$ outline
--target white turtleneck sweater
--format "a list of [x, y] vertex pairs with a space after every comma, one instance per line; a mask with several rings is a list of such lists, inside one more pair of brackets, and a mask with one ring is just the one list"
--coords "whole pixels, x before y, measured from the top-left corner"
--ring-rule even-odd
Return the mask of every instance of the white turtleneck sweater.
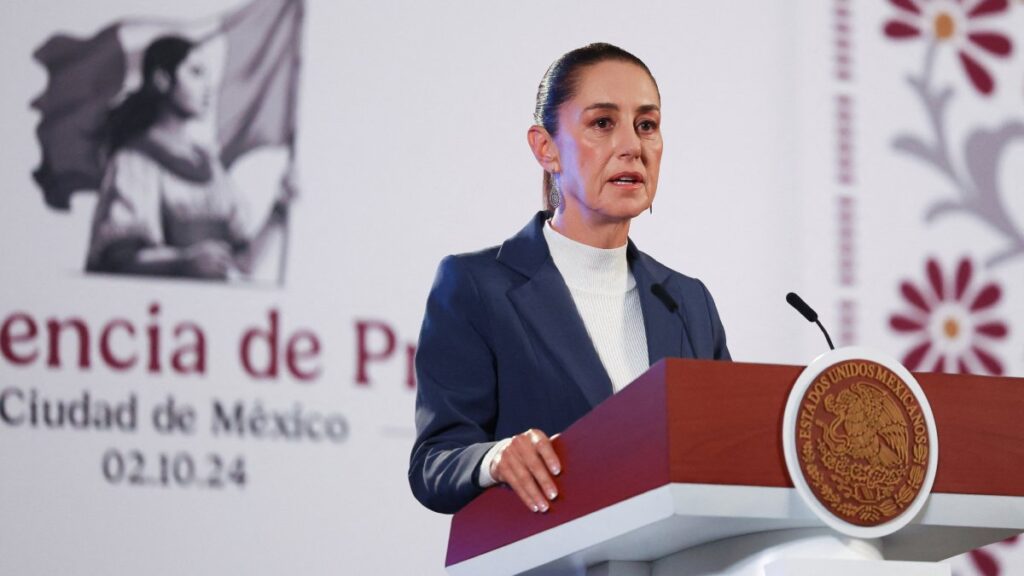
[[577, 242], [557, 232], [549, 224], [544, 226], [544, 236], [553, 260], [568, 287], [575, 305], [616, 393], [649, 368], [646, 335], [636, 282], [628, 267], [626, 256], [627, 245], [611, 249], [597, 248]]
[[[628, 267], [626, 256], [627, 245], [611, 249], [597, 248], [577, 242], [562, 235], [546, 223], [543, 233], [553, 261], [568, 287], [575, 307], [581, 318], [592, 343], [611, 381], [614, 393], [620, 391], [649, 367], [646, 335], [636, 282]], [[479, 476], [480, 485], [485, 487], [496, 484], [490, 474], [490, 465], [496, 455], [511, 440], [506, 438], [490, 449], [482, 461]], [[585, 345], [585, 343], [565, 343], [569, 345]]]

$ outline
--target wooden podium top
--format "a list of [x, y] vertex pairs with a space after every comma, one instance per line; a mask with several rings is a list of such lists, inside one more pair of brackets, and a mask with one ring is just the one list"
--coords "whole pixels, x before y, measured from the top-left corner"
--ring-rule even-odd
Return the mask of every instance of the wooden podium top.
[[[670, 359], [657, 363], [639, 379], [566, 430], [553, 442], [564, 467], [558, 480], [559, 496], [546, 514], [530, 514], [512, 491], [500, 488], [489, 489], [453, 517], [446, 564], [452, 565], [542, 532], [659, 487], [672, 483], [786, 488], [792, 486], [783, 456], [782, 419], [790, 390], [803, 368], [792, 366]], [[1008, 496], [1024, 496], [1024, 379], [931, 373], [915, 373], [934, 412], [939, 438], [939, 463], [932, 493]]]

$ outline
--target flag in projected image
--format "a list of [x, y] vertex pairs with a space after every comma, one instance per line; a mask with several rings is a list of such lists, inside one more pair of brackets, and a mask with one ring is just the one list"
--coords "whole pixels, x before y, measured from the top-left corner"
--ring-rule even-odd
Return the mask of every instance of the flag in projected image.
[[119, 20], [87, 40], [56, 34], [35, 51], [34, 57], [47, 69], [48, 83], [44, 92], [31, 105], [41, 113], [37, 133], [41, 148], [41, 164], [33, 173], [49, 207], [67, 210], [73, 191], [98, 189], [103, 177], [103, 133], [109, 110], [138, 83], [142, 54], [153, 39], [170, 34], [192, 39], [202, 46], [219, 46], [222, 57], [216, 89], [217, 108], [212, 124], [212, 140], [226, 168], [247, 152], [263, 146], [294, 146], [303, 13], [303, 0], [254, 0], [234, 10], [202, 21]]

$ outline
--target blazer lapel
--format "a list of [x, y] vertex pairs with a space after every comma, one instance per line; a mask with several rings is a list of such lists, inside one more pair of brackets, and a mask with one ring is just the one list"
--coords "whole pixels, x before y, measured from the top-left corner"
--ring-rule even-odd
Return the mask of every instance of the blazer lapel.
[[542, 347], [552, 355], [580, 388], [590, 404], [594, 406], [612, 395], [612, 385], [573, 302], [569, 291], [556, 267], [550, 262], [541, 267], [529, 282], [509, 292], [509, 297], [520, 316], [531, 326], [540, 339]]
[[542, 230], [546, 217], [542, 212], [515, 237], [503, 243], [497, 259], [528, 277], [525, 283], [509, 291], [508, 295], [518, 314], [534, 331], [542, 348], [551, 354], [580, 389], [589, 403], [595, 406], [612, 395], [612, 385], [589, 336], [564, 281], [550, 257]]
[[672, 357], [691, 358], [695, 355], [686, 342], [684, 325], [678, 314], [683, 313], [682, 303], [677, 300], [678, 312], [672, 312], [651, 292], [651, 286], [656, 283], [660, 283], [667, 289], [666, 283], [670, 276], [666, 274], [660, 279], [648, 264], [634, 244], [630, 241], [627, 256], [630, 261], [630, 267], [637, 285], [639, 298], [643, 315], [648, 349], [649, 361], [651, 365], [664, 358]]

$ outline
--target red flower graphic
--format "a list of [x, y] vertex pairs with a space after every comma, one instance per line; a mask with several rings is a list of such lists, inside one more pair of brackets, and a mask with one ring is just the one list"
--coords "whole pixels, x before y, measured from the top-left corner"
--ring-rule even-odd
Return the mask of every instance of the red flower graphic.
[[995, 84], [993, 77], [977, 58], [983, 52], [999, 57], [1008, 57], [1012, 51], [1012, 41], [1003, 33], [978, 28], [978, 19], [1007, 11], [1009, 0], [980, 0], [973, 2], [969, 0], [890, 0], [900, 11], [896, 17], [886, 22], [884, 32], [888, 37], [899, 40], [924, 36], [928, 37], [932, 46], [947, 43], [954, 45], [963, 68], [974, 87], [981, 93], [987, 95], [993, 91]]
[[891, 327], [898, 332], [913, 336], [918, 340], [904, 355], [903, 362], [910, 370], [953, 371], [961, 373], [986, 373], [1000, 376], [1004, 370], [1003, 363], [987, 348], [994, 340], [1007, 338], [1008, 326], [1002, 319], [993, 318], [993, 308], [1003, 295], [1000, 286], [992, 282], [986, 283], [976, 289], [972, 285], [973, 265], [966, 257], [960, 260], [954, 274], [947, 279], [936, 260], [932, 258], [926, 262], [927, 285], [921, 288], [908, 281], [901, 282], [900, 290], [909, 307], [905, 312], [892, 314], [889, 321]]
[[[1001, 566], [995, 556], [990, 551], [985, 548], [979, 548], [969, 552], [969, 557], [973, 565], [982, 576], [999, 576], [1002, 572]], [[1001, 542], [1000, 544], [1013, 546], [1017, 541], [1019, 537], [1015, 536]]]

